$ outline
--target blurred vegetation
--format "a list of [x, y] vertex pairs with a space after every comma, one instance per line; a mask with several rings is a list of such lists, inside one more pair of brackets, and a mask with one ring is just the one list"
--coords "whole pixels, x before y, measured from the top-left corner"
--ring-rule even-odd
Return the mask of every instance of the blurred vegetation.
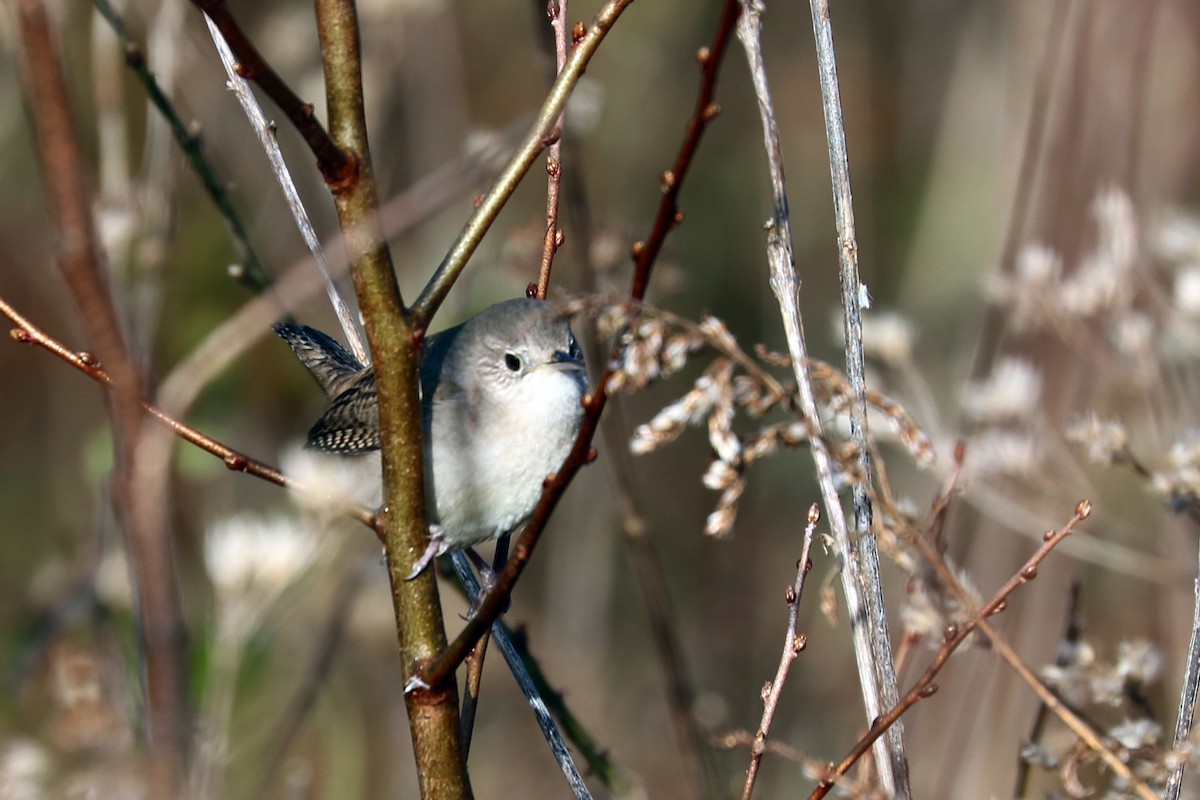
[[[1162, 671], [1146, 690], [1146, 708], [1170, 732], [1188, 637], [1197, 554], [1194, 496], [1163, 489], [1121, 461], [1098, 467], [1066, 436], [1079, 413], [1122, 420], [1139, 463], [1160, 477], [1185, 466], [1198, 422], [1198, 299], [1185, 294], [1187, 271], [1199, 267], [1200, 8], [1188, 0], [1081, 0], [1001, 4], [926, 0], [900, 5], [848, 0], [832, 8], [863, 274], [878, 315], [898, 313], [916, 336], [908, 365], [878, 363], [872, 379], [926, 428], [939, 454], [936, 468], [920, 471], [896, 445], [883, 445], [895, 492], [922, 514], [949, 468], [954, 441], [967, 440], [966, 481], [943, 534], [952, 558], [986, 598], [1086, 496], [1097, 506], [1092, 519], [995, 620], [1030, 665], [1050, 664], [1067, 623], [1070, 583], [1079, 581], [1081, 635], [1109, 662], [1122, 642], [1145, 638], [1161, 653]], [[74, 781], [93, 781], [120, 797], [138, 761], [139, 675], [129, 591], [108, 496], [109, 438], [102, 390], [42, 351], [0, 344], [0, 620], [6, 688], [0, 707], [0, 798], [17, 748], [35, 743], [44, 796], [70, 797]], [[51, 4], [92, 169], [88, 177], [116, 286], [153, 391], [174, 366], [251, 296], [227, 270], [239, 257], [224, 225], [126, 69], [112, 33], [88, 3]], [[630, 480], [665, 572], [700, 726], [712, 736], [758, 725], [761, 686], [774, 672], [807, 507], [819, 497], [806, 449], [754, 464], [731, 540], [707, 540], [701, 531], [717, 497], [700, 484], [711, 454], [701, 431], [672, 446], [632, 462]], [[686, 782], [642, 599], [624, 543], [610, 460], [606, 448], [569, 491], [505, 618], [524, 629], [547, 677], [622, 773], [629, 797], [683, 797]], [[696, 96], [696, 49], [712, 37], [720, 2], [638, 2], [600, 48], [568, 113], [566, 180], [587, 204], [566, 203], [552, 293], [625, 289], [630, 243], [645, 234]], [[385, 200], [537, 111], [554, 73], [544, 4], [369, 0], [360, 3], [368, 113], [376, 168]], [[225, 797], [254, 797], [340, 581], [379, 552], [372, 535], [347, 521], [319, 525], [316, 564], [272, 602], [228, 674], [214, 674], [218, 594], [204, 566], [206, 532], [233, 516], [298, 514], [286, 494], [179, 444], [171, 477], [171, 526], [191, 640], [193, 703], [201, 710], [223, 680], [232, 699]], [[722, 112], [704, 141], [680, 202], [685, 212], [651, 284], [650, 302], [693, 320], [707, 312], [724, 319], [744, 347], [784, 348], [778, 312], [768, 287], [762, 225], [772, 212], [757, 114], [743, 54], [733, 45], [717, 86]], [[267, 797], [411, 797], [416, 794], [385, 572], [379, 567], [366, 579], [320, 691]], [[183, 118], [200, 126], [205, 154], [227, 185], [259, 256], [275, 276], [306, 255], [264, 156], [230, 92], [199, 13], [189, 5], [130, 0], [119, 8]], [[769, 3], [764, 48], [781, 128], [806, 327], [814, 356], [840, 364], [836, 241], [810, 19], [803, 4]], [[955, 657], [939, 680], [943, 690], [905, 717], [917, 797], [1009, 796], [1038, 704], [984, 647]], [[0, 296], [69, 347], [88, 348], [53, 260], [54, 247], [16, 65], [17, 33], [6, 4], [0, 22]], [[322, 410], [323, 398], [263, 321], [257, 343], [206, 388], [186, 420], [237, 449], [276, 465]], [[822, 761], [838, 761], [865, 728], [844, 611], [832, 625], [817, 601], [837, 564], [819, 547], [800, 619], [809, 644], [794, 666], [770, 737]], [[1093, 210], [1115, 192], [1128, 203], [1134, 259], [1121, 278], [1132, 297], [1121, 313], [1072, 316], [1047, 292], [1043, 318], [1018, 326], [1013, 303], [986, 287], [1022, 279], [1020, 249], [1040, 242], [1061, 257], [1063, 275], [1080, 274], [1111, 228]], [[565, 797], [563, 780], [499, 657], [489, 657], [469, 768], [478, 798]], [[535, 281], [544, 223], [545, 184], [535, 167], [490, 233], [434, 325], [448, 326]], [[321, 69], [310, 6], [274, 0], [233, 9], [262, 53], [323, 119]], [[1009, 357], [1034, 365], [1041, 388], [1027, 411], [1001, 425], [1031, 449], [1015, 467], [985, 447], [990, 420], [963, 413], [964, 391]], [[402, 291], [413, 298], [489, 182], [484, 179], [393, 240]], [[316, 228], [332, 238], [336, 221], [310, 152], [281, 119], [278, 135]], [[701, 363], [610, 408], [623, 438], [690, 387]], [[769, 753], [758, 786], [759, 797], [793, 797], [814, 785], [799, 764]], [[719, 797], [740, 793], [748, 751], [716, 749]], [[888, 564], [886, 588], [897, 638], [910, 575]], [[316, 292], [296, 316], [333, 331], [326, 300]], [[902, 689], [918, 676], [934, 650], [921, 643], [900, 675]], [[1149, 319], [1144, 348], [1122, 346], [1133, 312]], [[1027, 796], [1061, 785], [1052, 770], [1037, 770]], [[574, 1], [569, 20], [590, 19], [599, 3]], [[1037, 167], [1022, 179], [1019, 164], [1033, 141]], [[445, 591], [449, 625], [467, 609]]]

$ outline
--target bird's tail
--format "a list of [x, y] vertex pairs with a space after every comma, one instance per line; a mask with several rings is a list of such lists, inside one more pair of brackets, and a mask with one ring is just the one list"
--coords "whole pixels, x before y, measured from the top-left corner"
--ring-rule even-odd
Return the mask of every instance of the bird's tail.
[[272, 328], [289, 346], [301, 362], [309, 369], [329, 398], [333, 399], [349, 387], [366, 367], [339, 343], [324, 333], [307, 326], [289, 323], [277, 323]]

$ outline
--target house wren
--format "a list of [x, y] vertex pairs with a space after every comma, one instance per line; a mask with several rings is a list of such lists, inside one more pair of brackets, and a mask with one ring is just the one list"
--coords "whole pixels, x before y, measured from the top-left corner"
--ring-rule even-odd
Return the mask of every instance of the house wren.
[[[420, 372], [423, 419], [426, 504], [431, 526], [431, 543], [412, 574], [418, 574], [435, 555], [509, 534], [528, 518], [540, 497], [545, 479], [559, 470], [574, 443], [583, 417], [582, 399], [589, 385], [582, 353], [567, 320], [546, 302], [522, 298], [495, 304], [463, 324], [426, 338]], [[277, 324], [274, 328], [316, 378], [333, 404], [308, 432], [306, 448], [350, 457], [363, 456], [381, 448], [375, 373], [327, 335], [303, 325]]]

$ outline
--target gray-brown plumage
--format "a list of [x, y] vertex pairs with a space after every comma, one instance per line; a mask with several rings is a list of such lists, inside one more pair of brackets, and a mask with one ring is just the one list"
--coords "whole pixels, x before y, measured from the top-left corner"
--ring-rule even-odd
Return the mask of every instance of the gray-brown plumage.
[[[427, 338], [420, 373], [424, 424], [427, 502], [431, 521], [441, 527], [439, 553], [451, 546], [465, 546], [508, 533], [525, 521], [539, 498], [545, 478], [558, 470], [572, 447], [582, 419], [582, 399], [587, 389], [586, 367], [569, 323], [549, 304], [529, 298], [498, 303], [463, 324]], [[312, 372], [332, 401], [331, 407], [309, 430], [307, 448], [350, 456], [366, 454], [381, 447], [374, 372], [327, 335], [301, 325], [281, 324], [274, 328]]]

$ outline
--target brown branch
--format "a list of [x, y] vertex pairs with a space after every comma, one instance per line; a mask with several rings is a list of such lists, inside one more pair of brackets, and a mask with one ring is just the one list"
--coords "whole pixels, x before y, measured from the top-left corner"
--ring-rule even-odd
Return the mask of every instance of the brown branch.
[[57, 262], [100, 358], [110, 365], [113, 401], [109, 406], [114, 448], [113, 503], [123, 531], [133, 570], [137, 601], [138, 626], [143, 662], [143, 690], [147, 750], [147, 794], [172, 799], [181, 788], [188, 728], [184, 674], [185, 627], [175, 577], [172, 550], [161, 507], [139, 501], [136, 483], [138, 444], [141, 428], [141, 377], [125, 343], [121, 321], [102, 266], [102, 250], [95, 229], [82, 150], [72, 116], [63, 69], [42, 0], [19, 0], [15, 5], [20, 35], [23, 85], [50, 209], [58, 232]]
[[[830, 767], [829, 773], [809, 796], [809, 800], [816, 800], [827, 795], [834, 784], [904, 712], [921, 700], [932, 696], [939, 687], [932, 681], [953, 652], [976, 628], [987, 637], [992, 646], [1032, 689], [1042, 702], [1062, 720], [1080, 739], [1091, 750], [1143, 800], [1154, 800], [1157, 796], [1146, 784], [1135, 776], [1121, 758], [1111, 750], [1091, 728], [1062, 702], [1030, 669], [992, 627], [988, 619], [1006, 608], [1008, 597], [1021, 585], [1036, 578], [1041, 561], [1073, 531], [1076, 525], [1090, 515], [1091, 503], [1085, 500], [1079, 503], [1071, 520], [1059, 531], [1046, 531], [1042, 544], [1030, 559], [1000, 588], [990, 601], [977, 611], [962, 625], [950, 624], [944, 631], [945, 640], [927, 670], [895, 707], [875, 720], [870, 729], [841, 762]], [[948, 583], [962, 591], [951, 572], [940, 558], [933, 562], [941, 577], [949, 578]]]
[[[547, 176], [546, 227], [536, 295], [539, 299], [546, 299], [554, 257], [564, 240], [562, 232], [558, 225], [559, 204], [562, 174], [562, 137], [565, 130], [565, 105], [555, 124], [546, 164]], [[546, 11], [554, 34], [556, 74], [560, 76], [566, 64], [568, 52], [567, 0], [548, 0]]]
[[[428, 545], [429, 529], [426, 511], [421, 401], [418, 384], [420, 329], [404, 303], [380, 221], [376, 183], [373, 175], [364, 104], [360, 42], [356, 5], [350, 0], [317, 0], [315, 5], [331, 134], [339, 146], [354, 156], [357, 170], [332, 191], [375, 368], [381, 442], [384, 506], [379, 515], [377, 530], [383, 538], [402, 670], [406, 687], [418, 665], [445, 650], [447, 639], [436, 578], [432, 569], [409, 581], [415, 559]], [[404, 693], [414, 756], [422, 797], [470, 798], [471, 789], [460, 737], [458, 690], [452, 674], [429, 684], [426, 690]]]
[[352, 154], [339, 146], [316, 119], [312, 104], [302, 101], [268, 63], [230, 14], [225, 0], [193, 0], [193, 4], [213, 21], [238, 59], [240, 76], [257, 83], [284, 113], [300, 133], [317, 159], [318, 166], [327, 184], [335, 189], [354, 179], [359, 166]]
[[[507, 606], [512, 589], [532, 554], [548, 519], [568, 485], [581, 468], [596, 457], [591, 443], [607, 398], [607, 384], [615, 370], [610, 366], [599, 379], [596, 392], [584, 399], [584, 418], [574, 446], [557, 474], [548, 478], [539, 501], [515, 545], [513, 554], [470, 620], [453, 642], [435, 658], [422, 665], [407, 688], [438, 685], [448, 677]], [[676, 201], [680, 185], [692, 162], [700, 138], [717, 111], [712, 99], [720, 64], [730, 39], [740, 8], [736, 0], [727, 0], [712, 46], [700, 49], [699, 59], [702, 70], [700, 95], [672, 173], [673, 177], [663, 194], [654, 226], [647, 240], [636, 242], [631, 251], [636, 262], [630, 297], [637, 301], [643, 300], [650, 273], [667, 234], [679, 221]]]
[[[240, 452], [212, 438], [172, 416], [147, 401], [139, 399], [140, 412], [148, 415], [183, 439], [220, 459], [228, 469], [248, 474], [285, 488], [317, 498], [324, 496], [316, 488], [303, 485], [285, 475], [277, 469]], [[19, 327], [11, 331], [11, 336], [15, 341], [37, 345], [54, 354], [97, 382], [111, 390], [115, 390], [113, 379], [93, 354], [85, 351], [73, 351], [44, 332], [0, 298], [0, 313]], [[376, 525], [376, 513], [364, 507], [338, 504], [338, 510], [375, 530]]]
[[750, 800], [755, 785], [770, 729], [788, 673], [793, 662], [806, 645], [806, 637], [798, 633], [798, 609], [806, 578], [812, 566], [809, 556], [815, 527], [820, 517], [819, 507], [814, 503], [810, 508], [794, 585], [788, 587], [786, 598], [788, 609], [788, 620], [785, 633], [785, 640], [775, 678], [763, 688], [763, 714], [751, 748], [751, 755], [742, 794], [742, 800]]
[[[1083, 746], [1097, 753], [1102, 761], [1136, 793], [1145, 800], [1153, 800], [1157, 796], [1144, 782], [1139, 780], [1120, 757], [1110, 749], [1102, 737], [1077, 713], [1066, 705], [1003, 638], [987, 619], [981, 616], [978, 620], [978, 629], [989, 641], [991, 649], [999, 655], [1047, 708], [1080, 739]], [[970, 608], [974, 601], [945, 561], [940, 551], [918, 532], [906, 527], [906, 533], [932, 568], [941, 582], [953, 592], [963, 608]], [[880, 495], [873, 499], [883, 501], [892, 519], [902, 520], [893, 497]], [[948, 483], [934, 506], [935, 515], [942, 510], [952, 491], [952, 483]], [[961, 444], [955, 450], [956, 470], [961, 467], [963, 451]], [[876, 470], [881, 469], [881, 461], [875, 461]]]
[[570, 95], [599, 46], [620, 16], [634, 0], [606, 0], [582, 35], [575, 37], [575, 46], [549, 93], [531, 129], [508, 164], [485, 195], [479, 201], [474, 212], [412, 306], [412, 312], [417, 330], [423, 332], [486, 233], [536, 158], [550, 143], [555, 124]]

